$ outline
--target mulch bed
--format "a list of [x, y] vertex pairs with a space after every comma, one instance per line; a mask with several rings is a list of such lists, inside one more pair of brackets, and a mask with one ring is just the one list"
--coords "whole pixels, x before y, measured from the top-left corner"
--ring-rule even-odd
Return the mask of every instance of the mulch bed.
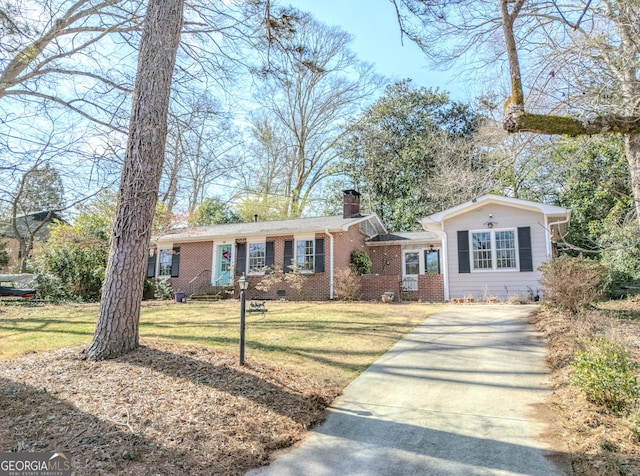
[[[549, 348], [547, 360], [552, 373], [552, 381], [555, 387], [550, 403], [563, 427], [562, 439], [567, 443], [571, 452], [575, 474], [592, 476], [627, 475], [640, 475], [640, 404], [623, 415], [613, 414], [605, 408], [589, 402], [581, 390], [570, 384], [571, 360], [583, 341], [597, 335], [605, 335], [612, 340], [625, 344], [634, 360], [640, 363], [640, 321], [615, 318], [608, 313], [597, 310], [586, 311], [576, 316], [572, 316], [555, 311], [545, 309], [536, 315], [535, 324], [547, 337]], [[620, 304], [634, 305], [640, 310], [640, 303], [630, 302]]]
[[309, 428], [323, 421], [326, 408], [339, 391], [284, 369], [249, 360], [240, 367], [236, 356], [205, 348], [162, 343], [144, 346], [118, 359], [100, 362], [90, 362], [83, 359], [82, 348], [70, 348], [24, 356], [0, 364], [0, 451], [63, 451], [71, 457], [74, 474], [168, 475], [185, 474], [195, 475], [242, 474], [250, 468], [267, 464], [271, 452], [291, 445], [300, 440]]

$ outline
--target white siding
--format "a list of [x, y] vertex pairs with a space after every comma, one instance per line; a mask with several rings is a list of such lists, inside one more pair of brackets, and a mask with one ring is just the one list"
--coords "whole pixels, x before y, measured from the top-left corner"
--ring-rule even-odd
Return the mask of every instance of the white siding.
[[[450, 298], [472, 297], [476, 300], [482, 301], [493, 297], [504, 300], [512, 296], [520, 296], [529, 297], [530, 292], [538, 294], [540, 286], [539, 281], [540, 277], [539, 266], [548, 259], [547, 252], [544, 214], [504, 205], [488, 204], [444, 221], [448, 240], [449, 290]], [[506, 271], [472, 271], [468, 273], [458, 273], [458, 254], [457, 231], [462, 230], [478, 231], [483, 230], [488, 230], [487, 222], [493, 222], [493, 230], [513, 229], [526, 226], [530, 227], [533, 264], [534, 272]]]

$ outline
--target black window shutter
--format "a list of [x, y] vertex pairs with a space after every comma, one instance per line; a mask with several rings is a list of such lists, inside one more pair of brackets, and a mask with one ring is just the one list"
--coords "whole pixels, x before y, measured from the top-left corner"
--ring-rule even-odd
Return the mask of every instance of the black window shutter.
[[171, 277], [179, 277], [180, 257], [180, 247], [173, 247], [173, 253], [171, 259], [172, 262], [171, 267]]
[[236, 267], [235, 272], [236, 276], [241, 276], [246, 270], [246, 243], [236, 243]]
[[284, 245], [284, 260], [283, 267], [284, 273], [288, 273], [292, 272], [292, 261], [294, 257], [293, 250], [293, 240], [285, 240]]
[[324, 238], [317, 238], [315, 241], [315, 261], [314, 265], [316, 273], [320, 273], [325, 272], [325, 263], [324, 242]]
[[265, 266], [271, 269], [265, 272], [268, 273], [272, 270], [275, 263], [275, 249], [274, 242], [273, 241], [269, 242], [266, 242], [265, 251]]
[[155, 272], [157, 255], [155, 249], [153, 255], [148, 257], [147, 278], [152, 278], [155, 276]]
[[459, 273], [470, 273], [470, 263], [469, 240], [469, 233], [466, 229], [457, 231], [458, 253], [458, 259]]
[[520, 272], [533, 272], [532, 248], [531, 243], [531, 234], [530, 227], [518, 227], [517, 231], [518, 233], [519, 258], [520, 264]]

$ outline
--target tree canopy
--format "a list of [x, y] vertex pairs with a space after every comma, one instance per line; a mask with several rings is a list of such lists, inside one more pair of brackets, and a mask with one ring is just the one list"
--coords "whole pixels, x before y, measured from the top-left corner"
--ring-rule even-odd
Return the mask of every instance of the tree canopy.
[[402, 31], [421, 46], [426, 55], [436, 62], [449, 64], [463, 58], [485, 77], [485, 81], [496, 81], [503, 66], [508, 67], [510, 92], [504, 103], [503, 127], [510, 132], [529, 132], [538, 134], [585, 135], [618, 133], [623, 134], [637, 217], [640, 221], [640, 86], [640, 11], [637, 0], [570, 1], [563, 3], [526, 0], [468, 0], [450, 1], [392, 0], [396, 6]]
[[[352, 184], [364, 194], [363, 200], [395, 231], [416, 229], [419, 218], [435, 212], [461, 199], [459, 187], [465, 183], [461, 176], [478, 168], [479, 164], [473, 150], [472, 137], [480, 121], [469, 106], [450, 100], [446, 93], [423, 88], [416, 88], [407, 80], [387, 86], [384, 95], [365, 111], [342, 141], [343, 171], [352, 179]], [[448, 170], [452, 163], [458, 177], [444, 177], [443, 170]], [[465, 190], [462, 195], [475, 194], [476, 190]], [[444, 179], [448, 184], [444, 187], [438, 187]]]
[[195, 211], [192, 217], [190, 217], [188, 222], [189, 226], [204, 226], [217, 224], [234, 223], [238, 223], [242, 221], [241, 217], [225, 202], [218, 197], [208, 197], [202, 201]]
[[372, 66], [359, 61], [350, 49], [351, 36], [337, 27], [330, 27], [313, 19], [309, 14], [287, 9], [279, 12], [278, 21], [274, 22], [278, 35], [272, 35], [268, 46], [261, 54], [262, 63], [254, 70], [258, 88], [253, 97], [261, 107], [250, 116], [253, 159], [245, 169], [245, 187], [250, 195], [265, 193], [284, 197], [282, 216], [292, 218], [301, 217], [323, 181], [335, 173], [333, 166], [337, 157], [336, 141], [345, 133], [343, 126], [361, 108], [363, 103], [380, 86], [380, 80], [373, 72]]

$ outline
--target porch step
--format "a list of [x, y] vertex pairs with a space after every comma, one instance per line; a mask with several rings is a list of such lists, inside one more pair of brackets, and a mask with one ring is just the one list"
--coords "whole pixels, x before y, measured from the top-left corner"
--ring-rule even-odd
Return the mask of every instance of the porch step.
[[401, 301], [416, 301], [416, 303], [419, 299], [419, 296], [418, 291], [412, 291], [414, 290], [410, 291], [401, 291]]
[[222, 299], [222, 296], [218, 294], [197, 294], [189, 297], [190, 300], [199, 301], [218, 301]]
[[[200, 287], [191, 294], [190, 299], [201, 300], [204, 298], [204, 300], [214, 300], [223, 299], [227, 298], [232, 297], [234, 290], [233, 286], [215, 286], [207, 284]], [[210, 298], [213, 296], [215, 299]]]

